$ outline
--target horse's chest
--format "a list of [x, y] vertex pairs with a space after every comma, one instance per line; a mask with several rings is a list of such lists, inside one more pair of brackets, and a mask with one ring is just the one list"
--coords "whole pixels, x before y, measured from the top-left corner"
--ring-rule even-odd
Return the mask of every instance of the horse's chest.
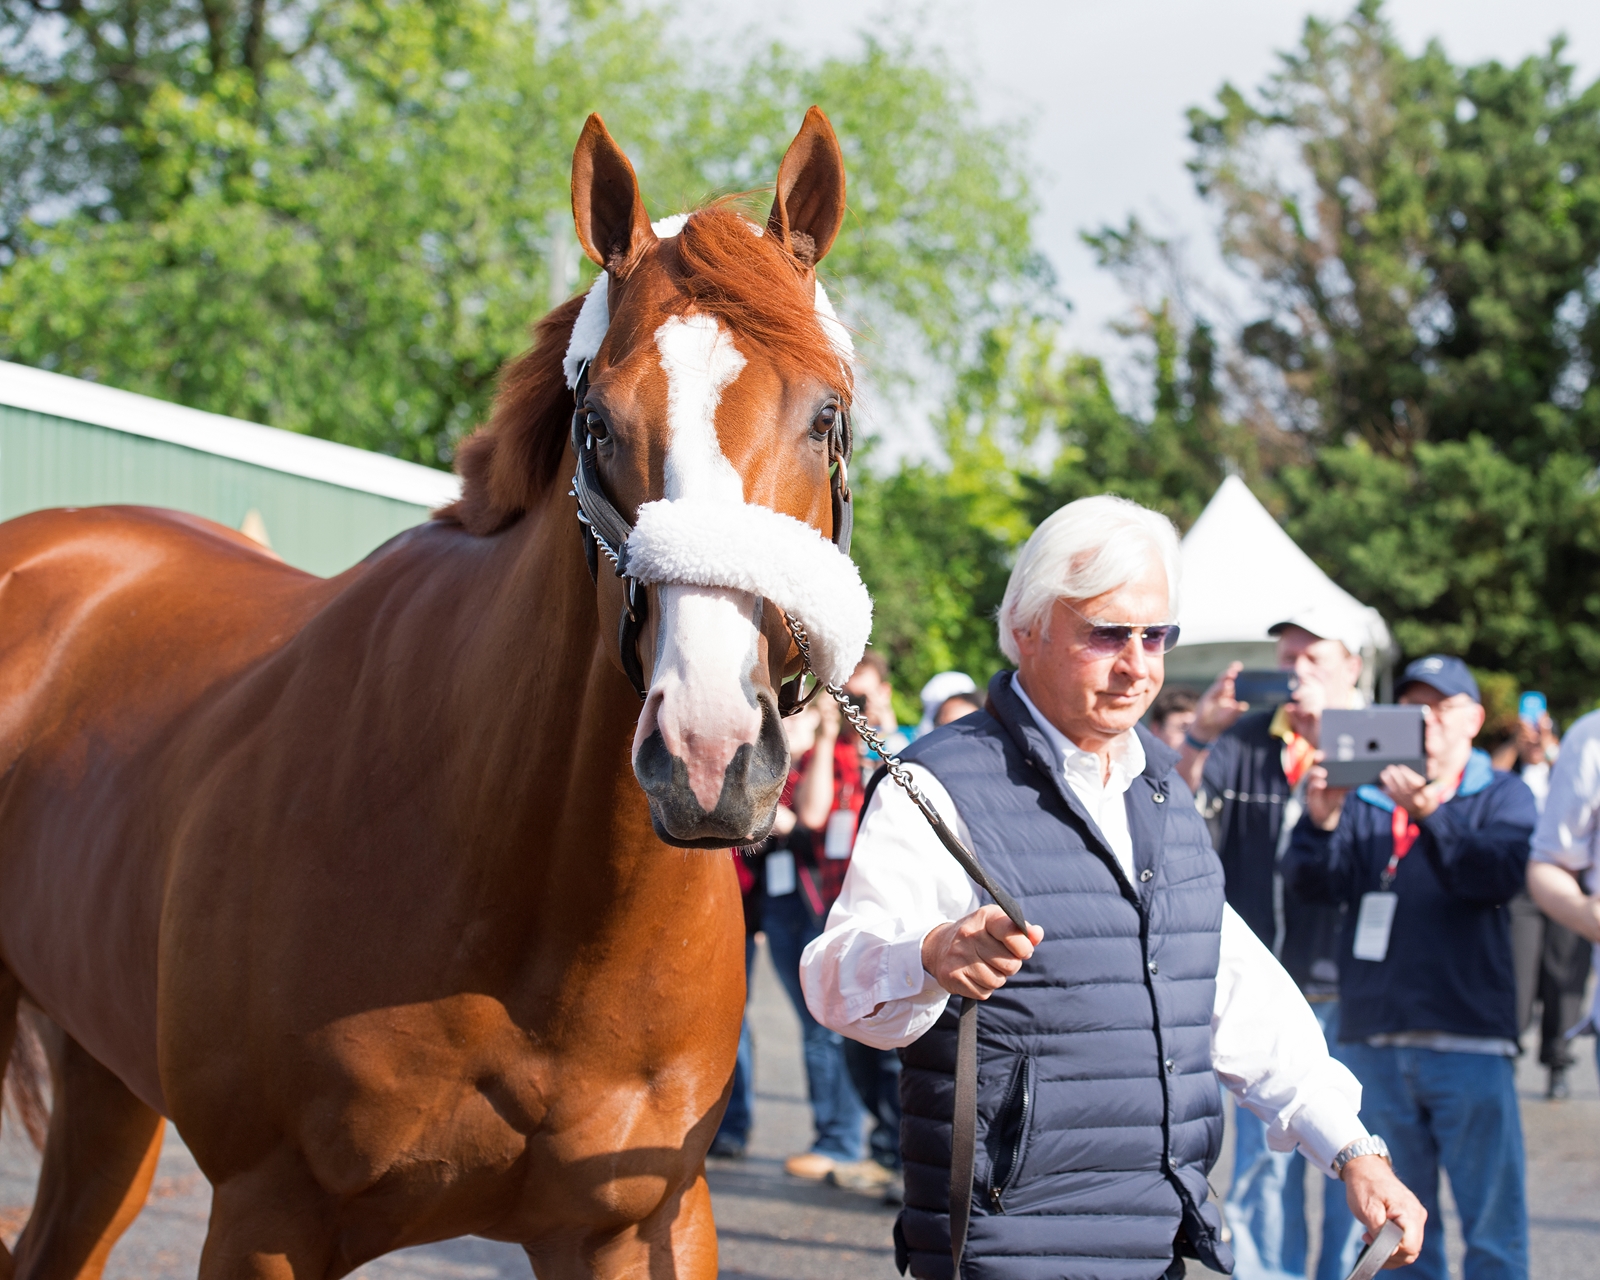
[[520, 1239], [546, 1221], [626, 1222], [647, 1213], [699, 1166], [691, 1138], [719, 1104], [725, 1077], [679, 1060], [660, 1068], [643, 1067], [628, 1055], [542, 1050], [514, 1026], [472, 1038], [471, 1048], [451, 1053], [449, 1035], [397, 1036], [392, 1024], [370, 1039], [350, 1033], [329, 1063], [331, 1080], [304, 1144], [320, 1184], [340, 1197], [415, 1198], [432, 1206], [456, 1200], [479, 1220], [474, 1231]]

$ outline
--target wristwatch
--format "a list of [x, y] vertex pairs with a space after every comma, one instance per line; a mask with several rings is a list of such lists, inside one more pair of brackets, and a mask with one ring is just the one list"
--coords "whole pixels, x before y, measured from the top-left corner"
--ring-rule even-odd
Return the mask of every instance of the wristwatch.
[[1194, 737], [1192, 733], [1185, 729], [1183, 736], [1183, 741], [1190, 747], [1196, 751], [1208, 751], [1214, 744], [1210, 741], [1201, 741]]
[[1376, 1135], [1369, 1136], [1355, 1140], [1345, 1146], [1332, 1160], [1332, 1169], [1335, 1175], [1342, 1180], [1344, 1169], [1351, 1160], [1364, 1156], [1379, 1156], [1393, 1164], [1390, 1151], [1384, 1139]]

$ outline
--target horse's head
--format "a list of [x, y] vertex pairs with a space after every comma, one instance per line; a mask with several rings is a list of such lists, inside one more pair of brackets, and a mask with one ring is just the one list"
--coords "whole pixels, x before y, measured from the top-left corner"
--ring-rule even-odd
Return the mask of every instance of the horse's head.
[[575, 151], [572, 184], [574, 215], [582, 248], [603, 270], [574, 325], [564, 368], [577, 396], [573, 433], [580, 502], [603, 548], [619, 558], [615, 574], [602, 553], [596, 578], [603, 626], [619, 637], [617, 663], [645, 696], [633, 746], [633, 765], [661, 839], [685, 847], [752, 843], [769, 830], [789, 762], [779, 722], [779, 688], [799, 663], [784, 617], [790, 613], [812, 634], [814, 663], [826, 679], [841, 684], [858, 658], [870, 624], [870, 605], [848, 558], [832, 544], [849, 446], [850, 344], [814, 274], [844, 219], [845, 180], [837, 139], [823, 114], [813, 107], [780, 166], [772, 210], [764, 228], [723, 204], [651, 227], [631, 165], [595, 115], [590, 117]]

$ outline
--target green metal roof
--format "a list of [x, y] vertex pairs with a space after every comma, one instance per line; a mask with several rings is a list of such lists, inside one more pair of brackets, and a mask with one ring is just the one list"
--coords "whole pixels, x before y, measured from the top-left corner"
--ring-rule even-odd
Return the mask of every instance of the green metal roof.
[[171, 507], [241, 529], [248, 518], [287, 562], [324, 576], [344, 570], [395, 534], [426, 519], [431, 510], [456, 498], [460, 481], [452, 475], [390, 457], [210, 413], [23, 366], [0, 362], [0, 520], [43, 508], [124, 503]]

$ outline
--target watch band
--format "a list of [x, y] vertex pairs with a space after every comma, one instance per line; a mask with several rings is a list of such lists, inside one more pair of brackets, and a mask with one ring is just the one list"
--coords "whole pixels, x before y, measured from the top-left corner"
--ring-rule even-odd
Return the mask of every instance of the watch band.
[[1188, 746], [1197, 751], [1208, 751], [1214, 744], [1209, 741], [1202, 741], [1197, 739], [1186, 729], [1183, 735], [1183, 740]]
[[1391, 1153], [1384, 1139], [1374, 1134], [1353, 1141], [1345, 1146], [1334, 1158], [1331, 1166], [1335, 1175], [1341, 1179], [1346, 1165], [1353, 1159], [1364, 1156], [1380, 1156], [1392, 1165]]

